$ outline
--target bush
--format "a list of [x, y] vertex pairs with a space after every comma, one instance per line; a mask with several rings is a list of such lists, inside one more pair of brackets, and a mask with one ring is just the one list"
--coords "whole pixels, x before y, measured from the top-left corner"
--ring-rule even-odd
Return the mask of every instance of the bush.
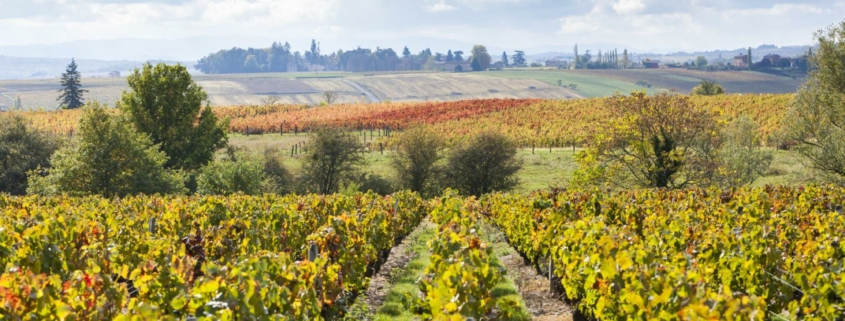
[[754, 121], [744, 116], [733, 120], [722, 132], [723, 143], [719, 152], [722, 164], [721, 176], [719, 180], [719, 185], [724, 188], [745, 186], [754, 182], [757, 178], [766, 174], [773, 159], [773, 153], [759, 150], [760, 143], [757, 125]]
[[358, 191], [363, 192], [367, 192], [371, 191], [377, 194], [382, 195], [388, 195], [396, 192], [396, 189], [392, 183], [387, 179], [379, 175], [372, 173], [367, 173], [365, 174], [361, 174], [356, 181], [358, 186]]
[[363, 147], [359, 140], [342, 129], [330, 128], [323, 128], [316, 131], [313, 141], [309, 145], [308, 151], [303, 159], [302, 176], [302, 182], [306, 191], [312, 191], [324, 194], [331, 194], [337, 192], [342, 181], [354, 179], [358, 169], [365, 161], [360, 153]]
[[79, 125], [79, 139], [75, 146], [59, 150], [52, 158], [52, 168], [47, 170], [44, 176], [39, 175], [44, 171], [30, 171], [28, 192], [43, 195], [59, 194], [82, 195], [98, 194], [107, 197], [122, 196], [138, 194], [175, 193], [184, 192], [184, 176], [179, 172], [170, 171], [163, 168], [168, 158], [150, 139], [147, 135], [137, 132], [132, 125], [121, 116], [112, 116], [97, 103], [88, 104]]
[[700, 95], [707, 96], [718, 95], [722, 95], [726, 93], [723, 87], [717, 83], [713, 81], [707, 81], [705, 80], [700, 82], [700, 84], [692, 89], [691, 95]]
[[263, 193], [264, 182], [265, 178], [264, 167], [261, 161], [243, 153], [230, 153], [227, 157], [215, 161], [202, 168], [197, 178], [197, 193], [209, 195], [228, 195], [236, 193], [242, 193], [248, 195], [257, 195]]
[[27, 172], [40, 167], [45, 169], [50, 167], [50, 157], [59, 148], [59, 139], [45, 132], [33, 128], [27, 120], [21, 116], [13, 114], [8, 116], [0, 115], [0, 193], [8, 193], [12, 195], [22, 195], [26, 193], [27, 186]]
[[391, 165], [396, 172], [401, 187], [421, 194], [425, 196], [433, 196], [441, 193], [434, 185], [442, 173], [442, 168], [436, 164], [443, 158], [444, 145], [437, 134], [422, 127], [410, 129], [404, 132], [399, 139], [395, 154], [391, 158]]
[[276, 149], [265, 149], [263, 157], [264, 186], [264, 191], [268, 193], [281, 194], [286, 194], [292, 192], [294, 186], [293, 181], [293, 177], [287, 168], [284, 166], [282, 153]]
[[480, 135], [464, 146], [457, 147], [451, 152], [446, 170], [446, 176], [449, 181], [449, 186], [457, 189], [465, 194], [478, 196], [495, 191], [508, 191], [520, 184], [516, 174], [522, 167], [521, 161], [516, 158], [517, 150], [513, 142], [503, 135], [495, 133], [486, 133]]

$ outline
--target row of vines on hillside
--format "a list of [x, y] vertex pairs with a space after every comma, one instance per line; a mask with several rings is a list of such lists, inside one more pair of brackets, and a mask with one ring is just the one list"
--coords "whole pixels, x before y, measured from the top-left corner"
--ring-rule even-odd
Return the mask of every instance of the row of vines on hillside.
[[695, 189], [674, 191], [643, 190], [614, 193], [574, 191], [539, 192], [528, 197], [504, 194], [491, 195], [480, 202], [480, 211], [504, 231], [510, 242], [528, 261], [544, 266], [551, 262], [567, 297], [578, 302], [578, 308], [585, 314], [602, 320], [707, 319], [745, 320], [842, 320], [845, 315], [845, 245], [841, 239], [845, 234], [845, 219], [841, 208], [845, 201], [845, 189], [834, 187], [790, 188], [784, 186], [729, 191]]
[[[564, 147], [584, 144], [596, 122], [606, 121], [607, 117], [602, 108], [607, 98], [571, 100], [505, 99], [471, 100], [447, 102], [390, 103], [337, 105], [309, 108], [301, 106], [247, 106], [217, 107], [213, 109], [217, 116], [229, 119], [229, 132], [244, 134], [265, 134], [296, 133], [322, 126], [342, 127], [353, 130], [387, 129], [397, 131], [416, 125], [430, 126], [440, 132], [448, 142], [454, 143], [484, 131], [494, 131], [504, 133], [523, 147]], [[784, 94], [778, 95], [765, 94], [761, 95], [740, 95], [696, 96], [690, 97], [692, 105], [720, 112], [727, 121], [742, 115], [750, 117], [759, 124], [761, 137], [768, 139], [779, 130], [781, 122], [793, 99], [793, 95]], [[36, 126], [60, 134], [73, 133], [81, 112], [73, 110], [54, 111], [20, 112], [33, 121]]]
[[112, 201], [98, 198], [0, 198], [0, 266], [4, 267], [0, 280], [0, 315], [12, 319], [159, 319], [182, 319], [188, 316], [204, 319], [234, 320], [276, 318], [291, 320], [333, 319], [343, 314], [355, 294], [367, 287], [370, 275], [398, 239], [411, 231], [425, 216], [426, 208], [419, 196], [411, 192], [384, 197], [372, 194], [318, 196], [140, 197]]

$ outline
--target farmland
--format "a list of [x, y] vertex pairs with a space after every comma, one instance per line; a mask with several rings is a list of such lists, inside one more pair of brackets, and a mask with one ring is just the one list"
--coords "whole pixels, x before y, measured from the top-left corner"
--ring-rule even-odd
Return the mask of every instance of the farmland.
[[[369, 101], [360, 90], [351, 84], [358, 85], [373, 94], [378, 101], [404, 102], [423, 101], [451, 101], [472, 99], [513, 98], [563, 99], [589, 97], [603, 97], [635, 90], [647, 90], [649, 94], [672, 89], [686, 93], [703, 79], [716, 81], [723, 85], [729, 93], [793, 93], [802, 80], [754, 72], [739, 71], [721, 72], [704, 72], [679, 69], [639, 70], [537, 70], [529, 69], [470, 73], [416, 72], [398, 73], [269, 73], [253, 74], [197, 75], [194, 80], [208, 92], [211, 106], [255, 105], [264, 103], [271, 97], [279, 104], [318, 105], [325, 100], [321, 93], [334, 90], [338, 95], [335, 102], [349, 104]], [[57, 79], [35, 79], [31, 80], [0, 80], [0, 108], [9, 109], [15, 97], [20, 96], [25, 109], [53, 110], [58, 107], [59, 84]], [[88, 91], [85, 98], [113, 105], [127, 88], [124, 78], [83, 78], [83, 85]], [[636, 84], [639, 80], [652, 84], [653, 88], [645, 88]]]
[[617, 80], [632, 83], [643, 81], [649, 83], [658, 88], [674, 90], [684, 93], [688, 93], [702, 80], [714, 81], [723, 86], [728, 93], [794, 93], [804, 80], [751, 71], [707, 71], [689, 70], [677, 68], [662, 68], [658, 69], [603, 70], [578, 70], [568, 71], [576, 74]]
[[[574, 155], [591, 137], [591, 125], [607, 117], [599, 112], [607, 98], [558, 100], [498, 98], [454, 101], [359, 103], [314, 107], [299, 105], [227, 106], [211, 108], [220, 118], [229, 118], [230, 145], [257, 152], [267, 148], [283, 150], [285, 164], [296, 176], [310, 141], [309, 129], [320, 126], [343, 127], [366, 144], [364, 171], [389, 177], [393, 145], [406, 127], [427, 126], [454, 146], [484, 131], [499, 131], [515, 141], [524, 166], [517, 176], [523, 182], [514, 193], [464, 197], [450, 190], [428, 201], [409, 191], [381, 197], [373, 193], [242, 196], [141, 196], [110, 200], [97, 197], [0, 197], [0, 264], [11, 268], [0, 276], [3, 316], [35, 316], [43, 318], [174, 319], [192, 316], [214, 319], [283, 318], [294, 320], [361, 318], [380, 320], [446, 319], [470, 316], [504, 320], [570, 320], [577, 313], [603, 320], [652, 319], [661, 315], [722, 319], [732, 317], [750, 320], [755, 314], [784, 319], [801, 312], [806, 320], [827, 320], [842, 312], [844, 248], [839, 240], [845, 221], [836, 209], [845, 201], [845, 191], [837, 187], [772, 187], [764, 184], [802, 185], [804, 167], [793, 151], [776, 151], [772, 169], [752, 187], [731, 190], [703, 189], [606, 192], [595, 190], [563, 190], [576, 167]], [[761, 125], [758, 134], [768, 139], [780, 126], [793, 94], [691, 96], [692, 105], [719, 113], [725, 121], [745, 114]], [[21, 112], [37, 126], [63, 134], [75, 133], [81, 110]], [[246, 79], [236, 83], [246, 91], [270, 91], [277, 86], [313, 86], [338, 79], [307, 79], [315, 84], [288, 84], [292, 79], [276, 78], [269, 82]], [[385, 95], [378, 82], [362, 82], [369, 90]]]

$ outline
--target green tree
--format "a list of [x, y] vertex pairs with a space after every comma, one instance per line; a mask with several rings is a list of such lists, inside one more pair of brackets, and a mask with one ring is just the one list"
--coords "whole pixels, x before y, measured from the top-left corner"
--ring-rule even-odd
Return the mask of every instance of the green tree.
[[717, 83], [713, 81], [702, 80], [698, 86], [694, 87], [692, 91], [691, 90], [691, 95], [699, 95], [704, 96], [721, 95], [726, 93], [723, 87]]
[[264, 151], [263, 157], [264, 175], [265, 179], [264, 184], [264, 191], [268, 193], [282, 194], [286, 194], [292, 191], [293, 185], [293, 177], [289, 171], [284, 165], [281, 151], [277, 149], [271, 149], [269, 148]]
[[708, 63], [707, 59], [703, 56], [698, 56], [695, 61], [695, 66], [700, 69], [706, 67]]
[[786, 135], [788, 139], [797, 142], [796, 150], [809, 161], [809, 166], [824, 173], [830, 174], [841, 179], [845, 176], [845, 65], [841, 62], [845, 61], [845, 20], [838, 25], [819, 31], [814, 35], [820, 46], [810, 59], [808, 77], [805, 84], [800, 88], [786, 119]]
[[408, 47], [406, 45], [403, 50], [402, 54], [404, 58], [409, 58], [411, 57], [411, 53]]
[[453, 54], [451, 50], [448, 50], [446, 57], [446, 61], [449, 62], [454, 61], [455, 59]]
[[64, 148], [55, 153], [51, 160], [52, 168], [47, 170], [45, 177], [36, 171], [30, 172], [28, 193], [45, 195], [60, 194], [68, 194], [77, 196], [94, 194], [109, 197], [142, 194], [169, 193], [182, 192], [184, 180], [181, 174], [163, 168], [168, 158], [150, 139], [147, 135], [139, 132], [121, 116], [115, 116], [95, 102], [87, 107], [79, 125], [79, 140], [74, 146]]
[[219, 121], [209, 106], [201, 107], [208, 97], [204, 90], [193, 81], [186, 68], [180, 65], [168, 66], [162, 63], [154, 66], [148, 63], [141, 70], [137, 69], [127, 79], [130, 91], [124, 92], [118, 104], [121, 111], [140, 132], [148, 134], [155, 144], [159, 144], [160, 148], [169, 158], [166, 164], [167, 168], [193, 170], [205, 165], [213, 159], [214, 152], [227, 145], [227, 120]]
[[480, 59], [475, 59], [475, 57], [471, 57], [470, 60], [470, 66], [473, 71], [482, 71], [483, 69], [481, 64]]
[[616, 96], [607, 99], [604, 106], [609, 117], [608, 121], [597, 124], [593, 138], [586, 150], [579, 153], [576, 158], [580, 166], [573, 178], [573, 185], [596, 185], [609, 184], [626, 189], [634, 187], [651, 188], [681, 188], [692, 185], [707, 185], [718, 169], [718, 154], [719, 138], [715, 116], [710, 111], [694, 106], [686, 96], [663, 94], [648, 97], [644, 92], [634, 92], [630, 97]]
[[513, 64], [516, 66], [520, 67], [525, 65], [526, 63], [524, 51], [516, 50], [513, 56]]
[[630, 65], [629, 60], [629, 55], [627, 49], [625, 49], [623, 50], [623, 54], [622, 63], [621, 61], [622, 66], [620, 66], [624, 69], [628, 69]]
[[317, 131], [308, 147], [308, 151], [303, 160], [302, 175], [303, 182], [313, 191], [324, 194], [329, 194], [337, 192], [342, 181], [349, 181], [353, 177], [364, 162], [364, 158], [360, 153], [363, 147], [357, 138], [342, 130], [334, 128], [322, 128]]
[[580, 67], [580, 60], [578, 48], [577, 43], [574, 47], [574, 60], [573, 69], [579, 69]]
[[449, 181], [449, 186], [457, 189], [465, 194], [478, 196], [495, 191], [509, 191], [518, 185], [519, 181], [516, 175], [522, 167], [522, 162], [516, 157], [517, 151], [515, 144], [502, 134], [494, 133], [484, 133], [471, 140], [468, 144], [454, 148], [449, 157], [446, 169], [446, 177]]
[[260, 72], [261, 70], [261, 66], [259, 65], [255, 55], [250, 55], [246, 57], [244, 64], [244, 71], [247, 72]]
[[14, 103], [14, 107], [12, 107], [16, 110], [21, 110], [23, 109], [21, 97], [19, 95], [15, 97]]
[[84, 101], [83, 94], [88, 91], [81, 88], [81, 74], [77, 69], [78, 67], [73, 58], [72, 61], [67, 67], [65, 73], [62, 74], [61, 83], [62, 88], [58, 91], [62, 93], [56, 101], [60, 101], [60, 105], [68, 109], [75, 109], [84, 105]]
[[396, 151], [391, 158], [391, 165], [396, 172], [400, 182], [403, 187], [427, 196], [432, 196], [440, 193], [435, 186], [442, 171], [438, 164], [443, 157], [444, 144], [437, 134], [423, 127], [408, 129], [400, 137]]
[[509, 67], [509, 62], [508, 57], [505, 51], [504, 53], [503, 51], [501, 60], [503, 64], [503, 67]]
[[481, 68], [475, 71], [485, 70], [490, 67], [491, 61], [491, 57], [488, 52], [485, 46], [481, 45], [474, 45], [471, 52], [473, 60], [477, 60], [480, 67]]
[[459, 50], [454, 52], [455, 60], [456, 61], [460, 62], [464, 61], [463, 56], [464, 52]]
[[719, 185], [724, 188], [746, 186], [751, 184], [758, 178], [764, 175], [768, 169], [773, 159], [771, 151], [763, 151], [759, 149], [760, 143], [759, 132], [757, 124], [745, 115], [730, 122], [722, 132], [722, 143], [719, 153], [722, 164], [718, 181]]
[[29, 121], [20, 115], [0, 113], [0, 193], [7, 193], [13, 195], [22, 195], [26, 193], [27, 185], [27, 173], [40, 167], [45, 169], [50, 167], [50, 157], [59, 148], [59, 142], [57, 138], [43, 131], [34, 128]]

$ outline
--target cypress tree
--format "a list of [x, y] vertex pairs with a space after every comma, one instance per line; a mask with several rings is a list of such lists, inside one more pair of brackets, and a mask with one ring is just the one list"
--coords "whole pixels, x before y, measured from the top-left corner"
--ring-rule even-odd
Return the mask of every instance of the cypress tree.
[[81, 75], [77, 69], [77, 65], [74, 58], [72, 61], [67, 67], [66, 72], [62, 74], [61, 82], [62, 88], [58, 91], [62, 93], [57, 100], [61, 102], [61, 106], [68, 109], [73, 109], [81, 107], [84, 103], [83, 93], [88, 91], [81, 88]]

